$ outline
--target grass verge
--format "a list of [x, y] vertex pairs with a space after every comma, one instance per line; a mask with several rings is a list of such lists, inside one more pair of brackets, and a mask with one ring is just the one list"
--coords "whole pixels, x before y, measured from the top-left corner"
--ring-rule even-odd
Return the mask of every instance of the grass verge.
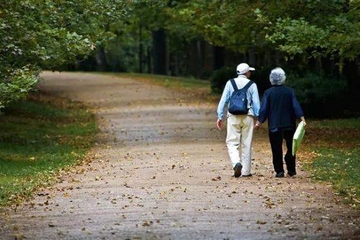
[[82, 105], [61, 99], [55, 99], [45, 95], [38, 93], [30, 97], [28, 101], [19, 102], [7, 109], [0, 117], [0, 123], [1, 127], [0, 136], [0, 205], [6, 205], [20, 201], [24, 198], [29, 197], [36, 188], [46, 186], [54, 182], [58, 170], [65, 169], [83, 160], [94, 142], [97, 131], [97, 127], [94, 115], [88, 112]]
[[333, 187], [340, 195], [344, 197], [345, 201], [360, 210], [360, 123], [360, 118], [354, 118], [352, 119], [324, 120], [318, 121], [313, 121], [309, 122], [306, 128], [306, 135], [304, 139], [307, 151], [313, 153], [311, 158], [304, 167], [311, 172], [314, 179], [320, 181], [331, 183]]

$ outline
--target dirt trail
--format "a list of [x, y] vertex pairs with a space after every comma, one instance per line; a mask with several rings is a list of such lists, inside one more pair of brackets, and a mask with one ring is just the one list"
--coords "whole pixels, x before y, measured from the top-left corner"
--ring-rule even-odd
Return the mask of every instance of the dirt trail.
[[92, 74], [43, 72], [42, 77], [46, 80], [39, 85], [43, 91], [89, 104], [94, 108], [101, 125], [102, 133], [94, 150], [92, 162], [75, 168], [73, 172], [64, 174], [52, 188], [34, 193], [34, 198], [15, 209], [0, 209], [0, 239], [95, 239], [360, 239], [360, 213], [343, 204], [329, 185], [314, 184], [298, 162], [298, 176], [294, 178], [275, 179], [272, 170], [271, 155], [265, 130], [256, 131], [254, 139], [252, 171], [255, 175], [251, 178], [234, 179], [224, 141], [226, 132], [215, 130], [215, 104], [194, 102], [191, 97], [157, 86], [143, 84], [131, 79]]

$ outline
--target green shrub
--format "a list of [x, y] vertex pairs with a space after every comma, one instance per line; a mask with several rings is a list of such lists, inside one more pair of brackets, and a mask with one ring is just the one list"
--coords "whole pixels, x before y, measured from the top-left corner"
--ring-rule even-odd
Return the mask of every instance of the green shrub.
[[300, 77], [295, 75], [291, 75], [291, 74], [287, 76], [287, 85], [300, 90], [297, 94], [298, 99], [304, 103], [319, 102], [326, 102], [330, 98], [337, 95], [346, 89], [347, 85], [345, 80], [336, 78], [323, 76], [322, 74], [308, 73], [304, 77]]
[[33, 70], [27, 67], [23, 67], [7, 74], [0, 74], [0, 93], [1, 91], [0, 100], [0, 109], [4, 108], [11, 103], [25, 99], [28, 95], [28, 93], [32, 91], [36, 85], [38, 81], [37, 76], [38, 72], [37, 70]]
[[254, 81], [257, 85], [260, 97], [263, 95], [264, 91], [271, 87], [271, 84], [269, 80], [269, 75], [272, 69], [273, 68], [265, 67], [256, 67], [256, 71], [252, 72], [250, 79]]
[[309, 117], [322, 118], [329, 118], [343, 116], [344, 106], [346, 106], [345, 92], [347, 88], [347, 83], [345, 79], [332, 77], [333, 76], [326, 76], [321, 73], [320, 74], [314, 73], [307, 73], [303, 76], [292, 74], [287, 75], [286, 85], [294, 88], [297, 98], [303, 107], [306, 115]]
[[[213, 72], [210, 79], [211, 83], [211, 89], [212, 93], [220, 93], [222, 92], [224, 88], [226, 83], [229, 79], [237, 77], [236, 70], [236, 66], [232, 66], [234, 67], [224, 67]], [[262, 68], [258, 67], [260, 68], [256, 68], [256, 71], [252, 72], [250, 79], [254, 81], [257, 85], [259, 92], [260, 95], [268, 88], [271, 86], [269, 80], [269, 74], [271, 69], [267, 68]]]
[[211, 85], [211, 89], [212, 93], [221, 93], [223, 90], [227, 81], [232, 78], [236, 77], [236, 74], [235, 67], [224, 67], [220, 69], [214, 71], [210, 78]]

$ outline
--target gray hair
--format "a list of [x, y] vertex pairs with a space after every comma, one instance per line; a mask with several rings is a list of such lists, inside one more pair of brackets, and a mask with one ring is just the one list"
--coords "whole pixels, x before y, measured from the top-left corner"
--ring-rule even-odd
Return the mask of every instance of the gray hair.
[[286, 77], [285, 73], [283, 69], [279, 67], [278, 67], [274, 69], [273, 69], [270, 74], [269, 78], [272, 85], [283, 85], [285, 83]]

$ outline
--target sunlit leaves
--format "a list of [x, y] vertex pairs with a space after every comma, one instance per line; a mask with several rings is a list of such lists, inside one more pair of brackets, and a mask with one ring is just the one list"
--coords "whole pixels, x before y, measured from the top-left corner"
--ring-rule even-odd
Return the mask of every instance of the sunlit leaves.
[[303, 53], [304, 50], [311, 48], [315, 49], [325, 47], [326, 39], [328, 35], [327, 31], [310, 24], [303, 18], [296, 20], [288, 18], [284, 19], [278, 19], [271, 35], [267, 35], [266, 39], [271, 42], [278, 45], [279, 49], [290, 54], [294, 54]]
[[8, 103], [24, 99], [29, 91], [32, 90], [38, 81], [38, 79], [31, 76], [35, 76], [36, 72], [33, 71], [26, 67], [18, 69], [11, 73], [8, 77], [8, 81], [0, 82], [0, 93], [1, 91], [0, 100], [0, 109], [5, 107]]
[[[359, 22], [359, 5], [358, 1], [333, 1], [329, 2], [319, 1], [289, 1], [278, 3], [274, 2], [261, 9], [259, 8], [255, 9], [256, 21], [265, 27], [263, 29], [266, 35], [266, 40], [273, 44], [278, 49], [290, 55], [302, 54], [306, 53], [314, 57], [333, 57], [338, 58], [342, 61], [342, 59], [353, 59], [358, 55], [360, 47], [359, 40], [360, 25]], [[338, 66], [342, 67], [342, 62]]]
[[[25, 1], [9, 0], [0, 4], [0, 71], [1, 93], [0, 106], [4, 107], [8, 102], [15, 101], [21, 98], [26, 91], [30, 90], [29, 86], [34, 86], [35, 72], [25, 70], [24, 67], [28, 69], [35, 69], [42, 68], [54, 70], [60, 69], [67, 64], [76, 62], [78, 58], [86, 56], [94, 50], [94, 48], [109, 37], [108, 30], [108, 25], [114, 21], [121, 18], [124, 14], [125, 1], [121, 0], [80, 0], [76, 1], [50, 0], [31, 0]], [[14, 77], [17, 71], [21, 71], [21, 84], [18, 77]], [[21, 96], [16, 95], [21, 92]]]
[[173, 16], [186, 25], [189, 29], [193, 29], [193, 32], [202, 37], [214, 45], [221, 46], [238, 51], [244, 50], [252, 44], [252, 41], [256, 39], [252, 33], [257, 31], [253, 23], [254, 15], [250, 10], [252, 5], [245, 1], [240, 0], [236, 1], [204, 1], [196, 0], [180, 4], [173, 10], [174, 12]]

